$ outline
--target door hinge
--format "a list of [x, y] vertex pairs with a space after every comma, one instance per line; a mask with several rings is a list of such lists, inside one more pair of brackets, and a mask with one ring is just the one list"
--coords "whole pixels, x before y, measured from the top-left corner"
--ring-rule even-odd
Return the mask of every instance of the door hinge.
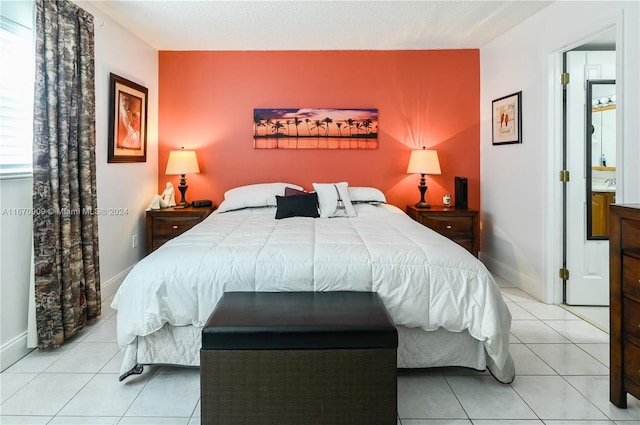
[[560, 181], [563, 182], [569, 182], [570, 180], [570, 172], [567, 170], [561, 170], [560, 173]]
[[560, 75], [560, 79], [561, 85], [568, 85], [570, 81], [570, 74], [568, 73], [563, 73]]
[[563, 280], [569, 280], [569, 270], [565, 268], [561, 268], [559, 271], [559, 277]]

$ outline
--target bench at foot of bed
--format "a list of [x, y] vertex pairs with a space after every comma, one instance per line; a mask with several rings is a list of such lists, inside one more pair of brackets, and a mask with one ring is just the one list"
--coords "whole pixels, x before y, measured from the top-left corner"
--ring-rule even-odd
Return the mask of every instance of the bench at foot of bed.
[[206, 424], [318, 424], [397, 424], [397, 331], [377, 293], [359, 292], [230, 292], [224, 294], [202, 331], [201, 368], [201, 423]]

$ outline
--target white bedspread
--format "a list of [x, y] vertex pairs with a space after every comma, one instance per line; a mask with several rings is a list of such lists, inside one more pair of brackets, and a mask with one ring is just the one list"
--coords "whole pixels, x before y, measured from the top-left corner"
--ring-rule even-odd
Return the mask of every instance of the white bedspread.
[[483, 341], [490, 363], [500, 370], [509, 362], [509, 333], [511, 317], [497, 285], [484, 265], [463, 248], [411, 219], [395, 206], [358, 204], [356, 218], [313, 219], [300, 217], [274, 220], [275, 208], [248, 209], [212, 215], [195, 227], [164, 245], [136, 265], [119, 288], [112, 305], [118, 312], [117, 331], [119, 344], [123, 349], [138, 337], [151, 334], [167, 323], [174, 326], [190, 325], [203, 326], [224, 291], [320, 291], [353, 290], [378, 292], [396, 325], [433, 330], [440, 328], [455, 332], [466, 330], [476, 339]]

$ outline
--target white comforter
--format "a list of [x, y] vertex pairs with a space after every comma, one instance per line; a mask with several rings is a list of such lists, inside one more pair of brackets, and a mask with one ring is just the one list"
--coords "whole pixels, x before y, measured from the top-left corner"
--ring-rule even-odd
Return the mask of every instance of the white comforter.
[[111, 306], [118, 310], [117, 332], [119, 345], [124, 349], [138, 337], [151, 334], [167, 323], [174, 326], [188, 325], [203, 326], [224, 291], [316, 291], [353, 290], [378, 292], [396, 325], [434, 330], [440, 327], [455, 333], [466, 329], [475, 338], [483, 342], [490, 362], [499, 370], [509, 363], [509, 333], [511, 316], [496, 284], [484, 265], [463, 248], [412, 220], [395, 206], [358, 204], [356, 218], [313, 219], [300, 217], [274, 220], [275, 208], [248, 209], [212, 215], [194, 228], [169, 242], [137, 264], [122, 284]]

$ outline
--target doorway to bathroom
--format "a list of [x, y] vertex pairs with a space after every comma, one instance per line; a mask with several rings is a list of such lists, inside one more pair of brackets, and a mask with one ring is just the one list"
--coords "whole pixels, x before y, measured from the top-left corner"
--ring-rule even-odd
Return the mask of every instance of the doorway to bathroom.
[[615, 202], [617, 153], [616, 148], [617, 121], [616, 68], [616, 29], [612, 28], [563, 53], [564, 80], [563, 97], [563, 165], [563, 169], [569, 172], [562, 177], [566, 181], [563, 185], [563, 266], [561, 273], [563, 284], [563, 303], [570, 306], [609, 306], [609, 275], [608, 204]]

